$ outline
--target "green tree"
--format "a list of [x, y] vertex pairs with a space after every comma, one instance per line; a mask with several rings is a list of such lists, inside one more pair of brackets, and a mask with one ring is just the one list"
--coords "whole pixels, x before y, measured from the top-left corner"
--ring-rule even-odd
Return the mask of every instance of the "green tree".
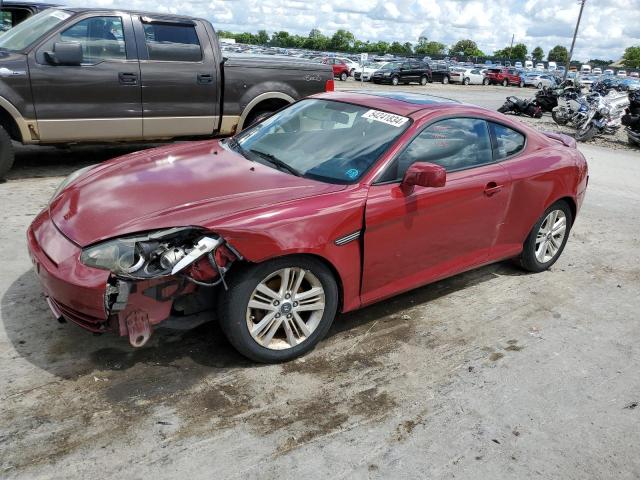
[[533, 61], [537, 62], [541, 62], [544, 57], [544, 53], [543, 49], [539, 46], [536, 46], [532, 52], [532, 57]]
[[312, 50], [326, 50], [329, 42], [329, 38], [323, 34], [319, 29], [314, 28], [310, 32], [308, 36], [303, 43], [303, 47]]
[[259, 30], [255, 38], [256, 40], [256, 44], [262, 45], [266, 45], [269, 41], [269, 36], [266, 30]]
[[640, 46], [631, 46], [626, 49], [623, 58], [623, 62], [625, 67], [634, 68], [640, 68]]
[[469, 39], [464, 39], [459, 41], [455, 44], [449, 49], [449, 55], [454, 55], [456, 56], [461, 55], [467, 57], [484, 56], [484, 53], [480, 50], [475, 42]]
[[434, 41], [424, 41], [426, 42], [421, 42], [416, 46], [415, 51], [416, 54], [422, 54], [430, 56], [438, 56], [446, 54], [446, 46], [440, 42]]
[[388, 51], [393, 54], [398, 55], [409, 55], [413, 53], [412, 45], [409, 43], [402, 44], [396, 41], [391, 44]]
[[512, 47], [508, 46], [501, 50], [494, 51], [494, 56], [500, 58], [508, 58], [517, 60], [521, 59], [524, 60], [527, 54], [528, 50], [525, 44], [519, 43]]
[[328, 45], [330, 49], [338, 51], [346, 51], [350, 50], [353, 46], [355, 39], [354, 35], [350, 32], [343, 29], [338, 29], [331, 38]]
[[556, 45], [549, 51], [548, 56], [548, 61], [561, 62], [559, 63], [565, 64], [568, 59], [568, 52], [566, 47], [560, 45]]

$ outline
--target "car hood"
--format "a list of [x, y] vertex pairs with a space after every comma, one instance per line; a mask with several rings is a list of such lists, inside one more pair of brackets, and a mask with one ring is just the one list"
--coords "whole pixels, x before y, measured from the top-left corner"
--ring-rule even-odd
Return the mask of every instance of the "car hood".
[[345, 185], [334, 185], [298, 177], [246, 159], [217, 141], [205, 141], [171, 146], [133, 153], [99, 165], [82, 175], [65, 188], [49, 205], [51, 218], [61, 232], [81, 247], [109, 238], [149, 230], [179, 226], [199, 225], [210, 227], [223, 219], [241, 212], [251, 215], [252, 209], [332, 192], [344, 189]]

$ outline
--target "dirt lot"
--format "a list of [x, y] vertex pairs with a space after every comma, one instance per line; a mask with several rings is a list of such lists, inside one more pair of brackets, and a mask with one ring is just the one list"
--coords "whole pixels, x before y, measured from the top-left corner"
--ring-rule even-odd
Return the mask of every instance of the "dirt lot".
[[[36, 212], [44, 206], [63, 175], [76, 168], [129, 150], [125, 148], [22, 149], [10, 180], [0, 186], [1, 250], [0, 309], [0, 478], [232, 478], [495, 478], [636, 479], [640, 477], [640, 375], [640, 151], [583, 145], [592, 172], [588, 196], [563, 256], [549, 272], [532, 276], [505, 262], [445, 280], [338, 319], [325, 342], [305, 358], [280, 366], [255, 366], [232, 351], [213, 322], [179, 330], [180, 322], [156, 332], [147, 346], [134, 351], [124, 339], [107, 336], [95, 337], [72, 325], [55, 323], [44, 301], [27, 257], [24, 232]], [[493, 108], [513, 89], [431, 85], [426, 90]]]

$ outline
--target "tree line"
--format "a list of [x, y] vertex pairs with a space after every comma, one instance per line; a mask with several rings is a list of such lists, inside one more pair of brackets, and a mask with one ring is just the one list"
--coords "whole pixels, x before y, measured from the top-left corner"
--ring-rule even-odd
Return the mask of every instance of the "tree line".
[[[530, 54], [526, 44], [520, 43], [497, 50], [490, 54], [481, 51], [473, 40], [463, 39], [450, 46], [425, 38], [420, 38], [415, 46], [409, 42], [363, 41], [355, 37], [353, 33], [347, 30], [340, 29], [330, 36], [324, 35], [319, 29], [314, 28], [305, 36], [290, 33], [286, 31], [277, 31], [270, 35], [266, 30], [260, 30], [256, 33], [245, 32], [241, 33], [219, 30], [217, 35], [222, 38], [230, 38], [239, 43], [286, 48], [299, 48], [320, 51], [333, 51], [337, 52], [406, 55], [423, 55], [437, 57], [446, 55], [465, 58], [503, 59], [523, 60]], [[561, 45], [556, 45], [547, 53], [546, 60], [565, 65], [569, 54], [567, 48]], [[640, 47], [627, 47], [623, 59], [625, 66], [635, 68], [640, 67]], [[542, 62], [545, 58], [544, 51], [540, 46], [536, 46], [531, 52], [531, 57], [534, 62]], [[614, 62], [612, 60], [591, 60], [593, 66], [606, 66]]]

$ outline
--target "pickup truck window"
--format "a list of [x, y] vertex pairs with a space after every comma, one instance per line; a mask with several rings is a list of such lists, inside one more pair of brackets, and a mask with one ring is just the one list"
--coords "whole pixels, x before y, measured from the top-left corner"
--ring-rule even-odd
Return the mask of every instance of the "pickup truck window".
[[144, 25], [145, 41], [147, 48], [149, 60], [198, 62], [202, 61], [202, 53], [195, 26], [189, 25], [181, 25], [146, 23]]
[[48, 9], [31, 17], [0, 36], [0, 49], [16, 52], [22, 51], [45, 34], [70, 17], [72, 15], [64, 10]]
[[76, 42], [82, 45], [84, 61], [88, 63], [97, 63], [97, 61], [108, 59], [126, 59], [126, 52], [122, 21], [120, 17], [110, 16], [105, 16], [101, 17], [93, 17], [82, 20], [60, 33], [61, 42]]

